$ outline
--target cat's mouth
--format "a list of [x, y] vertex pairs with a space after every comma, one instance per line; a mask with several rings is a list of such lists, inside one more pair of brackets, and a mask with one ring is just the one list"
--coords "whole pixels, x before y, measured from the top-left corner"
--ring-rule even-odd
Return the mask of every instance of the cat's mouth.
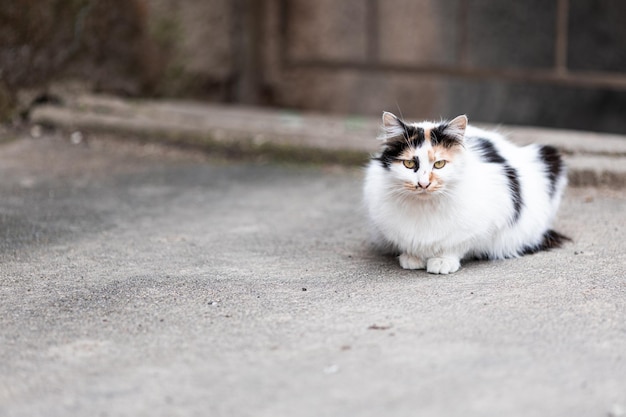
[[431, 188], [425, 189], [421, 187], [420, 186], [409, 182], [405, 182], [403, 185], [403, 188], [408, 191], [412, 193], [414, 193], [418, 195], [426, 195], [430, 194], [433, 190], [429, 189]]

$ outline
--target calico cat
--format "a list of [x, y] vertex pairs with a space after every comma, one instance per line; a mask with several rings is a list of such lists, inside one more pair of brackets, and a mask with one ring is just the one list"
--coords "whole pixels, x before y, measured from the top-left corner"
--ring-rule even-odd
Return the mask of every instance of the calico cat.
[[428, 273], [445, 274], [456, 272], [462, 259], [503, 259], [560, 247], [568, 238], [550, 228], [559, 206], [567, 181], [566, 168], [557, 150], [551, 146], [531, 145], [520, 147], [511, 143], [499, 134], [470, 126], [464, 114], [448, 122], [407, 123], [386, 111], [383, 116], [382, 152], [371, 160], [366, 170], [364, 196], [372, 228], [373, 242], [378, 248], [398, 254], [401, 267], [407, 269], [426, 269]]

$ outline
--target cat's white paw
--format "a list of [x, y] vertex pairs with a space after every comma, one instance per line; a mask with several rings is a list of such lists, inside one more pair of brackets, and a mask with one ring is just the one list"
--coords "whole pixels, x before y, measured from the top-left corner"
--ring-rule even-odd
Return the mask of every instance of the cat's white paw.
[[398, 257], [400, 265], [404, 269], [426, 269], [426, 264], [421, 258], [415, 257], [407, 254], [403, 254]]
[[439, 257], [441, 258], [432, 258], [428, 259], [426, 269], [428, 273], [437, 274], [447, 274], [456, 272], [460, 267], [460, 261], [455, 258]]

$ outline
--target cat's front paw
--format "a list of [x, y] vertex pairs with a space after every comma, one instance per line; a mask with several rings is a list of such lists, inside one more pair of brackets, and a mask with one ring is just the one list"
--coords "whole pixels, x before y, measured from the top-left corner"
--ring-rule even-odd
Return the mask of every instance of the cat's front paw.
[[428, 273], [437, 274], [447, 274], [456, 272], [460, 267], [460, 262], [457, 258], [440, 257], [438, 258], [432, 258], [428, 259], [426, 269]]
[[426, 265], [424, 261], [420, 258], [406, 254], [403, 254], [398, 257], [400, 265], [403, 269], [425, 269]]

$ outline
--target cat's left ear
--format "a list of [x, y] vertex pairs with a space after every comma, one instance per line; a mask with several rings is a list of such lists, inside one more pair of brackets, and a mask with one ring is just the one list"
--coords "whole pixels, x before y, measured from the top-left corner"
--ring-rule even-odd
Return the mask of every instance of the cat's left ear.
[[466, 115], [460, 115], [450, 121], [447, 125], [445, 129], [445, 133], [453, 137], [459, 141], [462, 141], [465, 135], [465, 131], [468, 123], [468, 119]]
[[397, 137], [407, 136], [406, 130], [406, 126], [403, 121], [396, 116], [392, 113], [384, 111], [382, 116], [383, 128], [383, 134], [378, 138], [384, 141]]

